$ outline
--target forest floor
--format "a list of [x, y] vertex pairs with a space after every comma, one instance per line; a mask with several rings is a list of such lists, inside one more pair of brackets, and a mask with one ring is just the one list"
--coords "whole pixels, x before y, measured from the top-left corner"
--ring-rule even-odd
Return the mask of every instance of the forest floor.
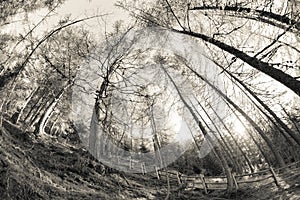
[[243, 189], [229, 196], [225, 192], [216, 191], [205, 194], [200, 190], [188, 190], [175, 184], [170, 183], [170, 188], [165, 181], [158, 181], [156, 177], [150, 174], [143, 175], [137, 174], [127, 174], [107, 169], [93, 158], [79, 143], [66, 142], [65, 140], [49, 137], [37, 137], [30, 133], [26, 133], [22, 131], [16, 126], [4, 120], [3, 125], [0, 129], [0, 199], [6, 200], [15, 199], [25, 200], [28, 199], [73, 199], [79, 200], [84, 199], [99, 199], [103, 200], [118, 199], [134, 199], [138, 200], [155, 199], [205, 199], [219, 200], [224, 199], [241, 199], [245, 200], [270, 199], [295, 199], [300, 199], [300, 176], [287, 183], [285, 189], [279, 189], [273, 185]]

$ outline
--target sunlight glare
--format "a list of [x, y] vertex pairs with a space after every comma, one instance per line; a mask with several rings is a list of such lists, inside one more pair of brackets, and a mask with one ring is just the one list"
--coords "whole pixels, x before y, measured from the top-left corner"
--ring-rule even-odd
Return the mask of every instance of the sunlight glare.
[[233, 122], [233, 129], [235, 134], [239, 137], [243, 138], [247, 137], [247, 131], [244, 126], [240, 121], [237, 120]]

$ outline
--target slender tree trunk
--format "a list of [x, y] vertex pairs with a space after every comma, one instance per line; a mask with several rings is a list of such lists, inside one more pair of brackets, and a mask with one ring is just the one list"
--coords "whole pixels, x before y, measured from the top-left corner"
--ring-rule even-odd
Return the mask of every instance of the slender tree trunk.
[[[265, 109], [288, 134], [300, 145], [300, 135], [296, 134], [277, 116], [274, 111], [265, 104], [255, 93], [251, 90], [241, 81], [231, 73], [223, 67], [220, 65], [216, 63], [219, 67], [221, 67], [223, 71], [224, 71], [232, 78], [240, 84], [252, 97], [254, 97], [257, 102]], [[287, 134], [282, 133], [283, 135], [287, 140], [287, 141], [291, 142], [289, 138], [285, 135]], [[261, 112], [270, 119], [268, 115], [264, 112], [263, 111]], [[276, 125], [274, 122], [272, 123], [275, 125]], [[245, 94], [244, 90], [242, 90]], [[252, 99], [248, 97], [250, 100]]]
[[38, 122], [40, 117], [43, 112], [44, 114], [44, 110], [46, 110], [48, 105], [48, 102], [44, 102], [46, 103], [40, 104], [40, 106], [35, 110], [36, 111], [32, 113], [32, 116], [31, 114], [29, 120], [28, 118], [29, 127], [31, 127]]
[[246, 161], [250, 169], [251, 173], [255, 172], [254, 171], [254, 169], [251, 162], [249, 158], [246, 154], [242, 149], [240, 145], [227, 126], [224, 122], [219, 115], [211, 105], [209, 102], [208, 104], [210, 108], [214, 113], [222, 124], [234, 142], [236, 146], [237, 146], [239, 150], [242, 154]]
[[[57, 115], [51, 126], [49, 128], [49, 134], [53, 133], [53, 131], [54, 128], [58, 120], [60, 115], [58, 113]], [[53, 135], [54, 135], [55, 134], [53, 134]]]
[[[190, 106], [186, 101], [182, 95], [179, 89], [174, 81], [170, 75], [162, 65], [161, 66], [161, 67], [172, 83], [176, 89], [177, 92], [180, 98], [184, 105], [189, 111], [195, 121], [200, 129], [204, 137], [208, 139], [208, 141], [212, 146], [215, 142], [208, 133], [206, 129], [196, 115], [193, 110]], [[220, 160], [224, 171], [226, 175], [227, 179], [227, 189], [228, 193], [231, 193], [233, 190], [233, 181], [231, 172], [231, 168], [229, 167], [228, 163], [224, 157], [222, 152], [219, 148], [219, 144], [215, 144], [214, 147], [216, 154]]]
[[32, 99], [33, 96], [39, 91], [40, 87], [38, 87], [32, 91], [30, 95], [26, 98], [26, 102], [25, 103], [21, 109], [16, 119], [15, 123], [17, 124], [22, 116], [25, 109], [25, 107], [26, 109], [28, 105]]
[[271, 150], [274, 155], [279, 166], [283, 167], [284, 165], [285, 167], [285, 163], [283, 159], [278, 151], [269, 138], [262, 130], [252, 119], [249, 115], [248, 115], [236, 104], [226, 95], [220, 90], [206, 79], [186, 64], [184, 65], [191, 70], [196, 76], [205, 82], [212, 88], [227, 102], [231, 105], [250, 123], [264, 140]]
[[49, 105], [44, 113], [41, 117], [38, 123], [37, 129], [34, 131], [39, 134], [44, 134], [44, 130], [46, 125], [52, 114], [57, 105], [63, 96], [63, 95], [68, 88], [72, 85], [72, 82], [68, 81], [67, 85], [63, 87], [60, 91], [55, 97]]
[[[205, 109], [197, 99], [196, 100], [198, 104], [204, 112], [210, 121], [213, 125], [215, 129], [218, 133], [220, 137], [222, 142], [224, 145], [223, 149], [227, 152], [229, 157], [232, 162], [233, 164], [234, 162], [236, 172], [242, 171], [240, 166], [236, 159], [234, 159], [234, 154], [231, 148], [229, 147], [228, 142], [223, 136], [223, 135], [219, 129], [216, 125], [215, 123], [209, 115]], [[211, 129], [209, 130], [213, 132], [213, 130]], [[227, 151], [225, 150], [226, 148], [227, 150]], [[209, 127], [208, 125], [207, 127]]]
[[295, 128], [298, 132], [299, 134], [295, 134], [296, 135], [300, 137], [299, 135], [300, 134], [300, 129], [299, 129], [297, 124], [293, 118], [291, 116], [281, 104], [281, 107], [284, 112], [288, 117], [289, 119], [293, 124]]
[[[218, 141], [223, 152], [224, 152], [224, 156], [226, 160], [230, 161], [236, 165], [237, 167], [237, 164], [233, 158], [232, 155], [233, 155], [231, 150], [227, 144], [224, 137], [221, 134], [216, 126], [213, 127], [215, 127], [217, 132], [218, 132], [218, 136], [215, 132], [208, 124], [198, 111], [191, 101], [190, 103], [193, 107], [195, 111], [203, 122], [204, 124], [213, 135]], [[208, 115], [206, 111], [202, 106], [198, 100], [196, 99], [198, 104], [202, 109], [213, 125], [214, 125], [214, 123]], [[220, 138], [218, 137], [219, 135], [220, 137]], [[229, 159], [226, 159], [227, 158]]]
[[158, 159], [158, 160], [160, 167], [163, 167], [163, 161], [162, 156], [160, 151], [161, 147], [161, 146], [158, 135], [157, 131], [156, 126], [153, 110], [153, 106], [151, 104], [150, 113], [149, 113], [151, 116], [150, 115], [151, 119], [151, 123], [153, 135], [153, 142], [155, 154]]
[[[266, 153], [263, 149], [261, 144], [259, 144], [259, 143], [255, 137], [254, 136], [252, 132], [248, 130], [247, 126], [245, 124], [241, 119], [240, 116], [239, 117], [235, 111], [236, 111], [234, 107], [227, 102], [228, 107], [231, 109], [235, 116], [247, 131], [247, 132], [250, 136], [254, 143], [258, 149], [259, 151], [265, 159], [269, 166], [271, 166], [270, 157], [269, 159], [270, 155]], [[250, 150], [252, 149], [248, 147], [249, 151]], [[274, 154], [273, 151], [272, 153]], [[276, 160], [276, 155], [275, 158]]]
[[280, 167], [284, 167], [285, 165], [285, 163], [283, 159], [278, 150], [274, 145], [267, 135], [266, 135], [256, 122], [255, 123], [249, 115], [248, 115], [239, 107], [224, 94], [225, 95], [224, 97], [229, 104], [233, 106], [233, 108], [239, 112], [251, 125], [256, 130], [266, 143], [269, 147], [274, 155], [277, 162]]
[[43, 104], [43, 100], [45, 99], [44, 97], [46, 93], [47, 92], [44, 92], [41, 97], [37, 100], [36, 101], [31, 107], [29, 111], [27, 113], [23, 120], [25, 123], [29, 123], [30, 124], [34, 114], [34, 109], [35, 111], [35, 113], [40, 113], [38, 112], [41, 107], [45, 104]]

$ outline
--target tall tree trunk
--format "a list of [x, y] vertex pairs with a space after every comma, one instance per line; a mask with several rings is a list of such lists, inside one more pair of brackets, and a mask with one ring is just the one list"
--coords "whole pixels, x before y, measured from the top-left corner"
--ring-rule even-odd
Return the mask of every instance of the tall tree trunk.
[[[235, 166], [235, 170], [236, 172], [240, 172], [242, 171], [240, 166], [236, 159], [234, 159], [234, 155], [233, 151], [228, 144], [228, 141], [223, 137], [223, 133], [221, 133], [220, 129], [217, 127], [215, 123], [205, 109], [197, 99], [195, 98], [198, 104], [204, 112], [214, 127], [220, 137], [222, 142], [224, 146], [224, 151], [226, 151], [230, 159]], [[211, 132], [212, 131], [213, 133], [213, 130], [209, 128]], [[201, 116], [200, 113], [199, 115]], [[209, 127], [208, 125], [207, 127]], [[227, 148], [227, 152], [226, 150]]]
[[[245, 124], [241, 119], [239, 115], [235, 112], [237, 110], [233, 107], [227, 102], [226, 102], [228, 106], [232, 111], [235, 116], [245, 129], [249, 135], [256, 146], [261, 154], [262, 154], [264, 158], [268, 164], [270, 166], [271, 166], [270, 157], [270, 155], [263, 150], [265, 149], [263, 149], [261, 144], [259, 144], [259, 143], [255, 137], [254, 136], [252, 132], [248, 130], [248, 128]], [[248, 148], [249, 150], [252, 148]], [[274, 154], [273, 151], [272, 153]], [[275, 158], [276, 160], [276, 155]], [[271, 150], [272, 152], [272, 149]]]
[[[226, 72], [226, 73], [243, 87], [258, 103], [265, 109], [288, 134], [300, 145], [300, 135], [296, 134], [277, 116], [274, 111], [261, 100], [255, 93], [251, 90], [241, 81], [231, 73], [223, 67], [217, 63], [215, 62], [218, 66], [222, 68], [222, 70]], [[283, 132], [283, 136], [289, 141], [289, 139]], [[262, 113], [270, 119], [266, 113], [262, 111]], [[242, 91], [245, 93], [243, 89]], [[275, 122], [274, 125], [276, 125]], [[250, 97], [249, 99], [251, 100]]]
[[228, 133], [234, 142], [234, 143], [238, 148], [240, 152], [241, 152], [247, 163], [250, 169], [251, 173], [255, 172], [254, 171], [254, 169], [251, 162], [249, 158], [246, 154], [242, 149], [240, 145], [227, 126], [224, 122], [219, 115], [211, 105], [210, 103], [206, 103], [208, 104], [210, 108], [214, 113], [222, 124], [225, 129]]
[[[216, 141], [214, 141], [208, 133], [206, 129], [202, 123], [198, 118], [191, 107], [186, 101], [184, 97], [182, 95], [179, 89], [173, 79], [164, 67], [161, 64], [161, 67], [170, 80], [174, 86], [181, 100], [186, 108], [187, 108], [200, 129], [204, 137], [208, 140], [209, 144], [213, 145]], [[231, 193], [233, 190], [233, 180], [232, 176], [231, 169], [229, 166], [227, 161], [224, 157], [222, 152], [219, 148], [219, 141], [218, 144], [214, 145], [214, 149], [217, 155], [221, 162], [222, 166], [227, 178], [227, 189], [228, 193]]]
[[44, 110], [46, 110], [48, 106], [48, 102], [44, 102], [44, 103], [42, 102], [37, 108], [36, 110], [35, 108], [35, 112], [32, 112], [32, 113], [28, 119], [27, 122], [28, 120], [28, 127], [32, 127], [34, 124], [38, 123], [40, 117], [43, 112], [44, 114]]
[[209, 43], [214, 45], [223, 50], [235, 56], [259, 71], [271, 77], [284, 85], [289, 88], [293, 91], [299, 96], [300, 96], [300, 81], [297, 80], [293, 77], [287, 74], [282, 71], [271, 66], [267, 63], [259, 60], [258, 58], [249, 56], [249, 55], [239, 50], [232, 46], [226, 44], [213, 38], [203, 34], [184, 30], [171, 29], [175, 32], [201, 39]]
[[227, 102], [231, 105], [250, 123], [264, 140], [271, 150], [274, 155], [279, 166], [283, 167], [284, 165], [285, 167], [285, 163], [283, 159], [278, 151], [269, 138], [262, 130], [252, 119], [248, 114], [247, 114], [236, 104], [226, 95], [209, 81], [198, 73], [188, 65], [185, 63], [184, 63], [187, 68], [191, 70], [195, 75], [206, 83], [212, 88]]
[[150, 108], [149, 115], [150, 115], [152, 131], [153, 135], [153, 143], [156, 159], [158, 165], [159, 163], [159, 165], [161, 169], [164, 165], [164, 164], [160, 149], [161, 149], [161, 140], [160, 142], [156, 126], [155, 118], [154, 116], [153, 105], [151, 105]]
[[[200, 118], [204, 124], [207, 128], [213, 135], [218, 141], [223, 152], [224, 152], [224, 156], [227, 161], [231, 161], [235, 165], [237, 166], [237, 164], [233, 158], [233, 154], [231, 150], [227, 144], [226, 140], [225, 139], [219, 131], [217, 127], [215, 126], [213, 127], [215, 127], [218, 134], [218, 136], [215, 132], [209, 125], [198, 111], [194, 104], [191, 101], [190, 103], [192, 107], [193, 107], [195, 111], [194, 111]], [[196, 99], [197, 102], [200, 106], [208, 118], [210, 122], [214, 125], [214, 123], [208, 115], [206, 111], [202, 106], [198, 100]], [[219, 136], [221, 137], [218, 137]]]
[[53, 128], [54, 130], [56, 123], [57, 125], [57, 120], [58, 122], [60, 116], [58, 113], [55, 119], [54, 119], [52, 124], [49, 128], [49, 134], [56, 135], [51, 133], [53, 133]]

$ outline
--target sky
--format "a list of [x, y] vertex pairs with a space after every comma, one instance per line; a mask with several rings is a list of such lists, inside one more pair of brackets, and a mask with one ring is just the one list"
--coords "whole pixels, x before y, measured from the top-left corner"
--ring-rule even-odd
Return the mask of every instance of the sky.
[[[127, 13], [113, 5], [118, 1], [116, 0], [67, 0], [64, 4], [55, 11], [55, 14], [50, 17], [36, 28], [34, 32], [35, 35], [43, 35], [44, 32], [50, 30], [58, 24], [59, 20], [67, 16], [69, 16], [71, 20], [78, 19], [98, 14], [99, 15], [105, 15], [103, 18], [90, 20], [80, 24], [86, 24], [86, 28], [93, 32], [97, 37], [97, 34], [101, 35], [101, 33], [104, 33], [104, 30], [108, 31], [112, 30], [113, 25], [115, 21], [119, 20], [128, 21], [129, 17]], [[28, 14], [28, 20], [33, 23], [28, 27], [28, 24], [24, 24], [19, 20], [25, 17], [21, 15], [16, 15], [14, 21], [18, 21], [15, 23], [11, 23], [1, 30], [2, 34], [4, 32], [17, 35], [21, 34], [23, 35], [30, 30], [33, 26], [37, 24], [47, 15], [48, 11], [47, 9], [41, 9]]]
[[[97, 36], [97, 33], [100, 37], [104, 33], [105, 27], [108, 31], [112, 29], [113, 22], [120, 20], [124, 21], [128, 20], [128, 15], [123, 11], [115, 6], [114, 5], [118, 0], [67, 0], [62, 7], [58, 9], [59, 17], [63, 17], [71, 14], [71, 19], [77, 18], [77, 19], [95, 14], [109, 14], [103, 18], [104, 21], [100, 21], [100, 26], [97, 24], [98, 20], [93, 20], [86, 23], [90, 26], [86, 26]], [[233, 127], [240, 133], [246, 133], [242, 125], [236, 123]], [[47, 28], [52, 22], [54, 26], [56, 24], [58, 19], [52, 18], [48, 23]], [[180, 120], [179, 117], [172, 116], [174, 122]], [[176, 135], [176, 139], [180, 138], [183, 139], [182, 135]], [[182, 130], [179, 132], [187, 132]], [[45, 12], [42, 16], [43, 16], [47, 13]], [[106, 27], [103, 26], [106, 24]]]
[[107, 24], [108, 28], [112, 25], [114, 21], [118, 20], [122, 20], [126, 21], [127, 18], [128, 20], [128, 15], [123, 11], [115, 6], [113, 5], [118, 1], [116, 0], [69, 0], [59, 9], [59, 13], [63, 16], [63, 15], [72, 14], [73, 17], [81, 17], [91, 15], [96, 13], [99, 14], [108, 14], [105, 18], [106, 21], [107, 19]]
[[[43, 23], [34, 33], [38, 35], [42, 35], [43, 31], [49, 30], [56, 25], [60, 18], [62, 18], [65, 16], [70, 16], [71, 19], [78, 19], [82, 18], [96, 14], [108, 14], [102, 19], [87, 21], [89, 22], [85, 23], [87, 28], [93, 32], [95, 36], [99, 35], [100, 38], [104, 32], [105, 28], [109, 31], [113, 28], [113, 23], [118, 20], [128, 21], [128, 16], [125, 12], [118, 8], [113, 5], [118, 1], [116, 0], [67, 0], [56, 12], [58, 13], [58, 17], [54, 16], [49, 18], [46, 23]], [[43, 9], [33, 13], [29, 15], [29, 19], [36, 25], [47, 13], [47, 9]], [[7, 27], [4, 31], [8, 31], [17, 34], [22, 33], [24, 36], [24, 28], [27, 24], [22, 24], [14, 23]], [[245, 132], [244, 127], [237, 123], [233, 125], [235, 130], [239, 132]], [[287, 94], [285, 100], [290, 101], [291, 97]], [[277, 0], [278, 4], [283, 1]], [[293, 95], [292, 92], [288, 92], [291, 96]], [[98, 23], [98, 22], [100, 22], [100, 27]], [[29, 29], [29, 27], [26, 28]]]

